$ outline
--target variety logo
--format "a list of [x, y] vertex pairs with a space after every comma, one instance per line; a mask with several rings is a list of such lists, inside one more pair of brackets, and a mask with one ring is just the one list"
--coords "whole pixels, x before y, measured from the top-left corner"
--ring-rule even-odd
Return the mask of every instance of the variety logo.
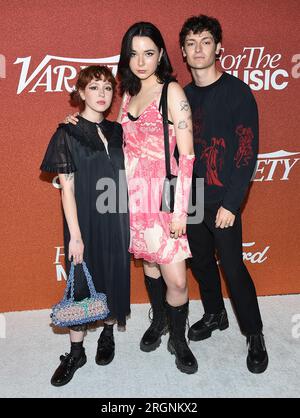
[[289, 152], [282, 150], [276, 152], [263, 154], [258, 154], [258, 159], [252, 180], [253, 181], [273, 181], [276, 177], [282, 181], [286, 181], [290, 179], [291, 172], [300, 159], [300, 157], [298, 158], [295, 156], [300, 156], [300, 152]]
[[89, 65], [96, 64], [104, 65], [110, 68], [115, 76], [117, 70], [117, 66], [119, 59], [119, 55], [104, 58], [86, 59], [62, 57], [47, 55], [34, 70], [30, 73], [29, 69], [31, 61], [31, 56], [22, 58], [17, 58], [14, 64], [22, 64], [20, 78], [17, 90], [17, 94], [21, 93], [27, 88], [29, 93], [35, 93], [38, 88], [42, 88], [46, 92], [61, 92], [65, 90], [71, 92], [74, 86], [74, 82], [77, 76], [78, 70], [82, 69]]
[[240, 55], [226, 55], [223, 47], [220, 59], [221, 65], [225, 71], [243, 80], [253, 90], [270, 90], [271, 88], [275, 90], [284, 90], [288, 85], [289, 72], [285, 69], [280, 67], [280, 62], [282, 55], [278, 53], [273, 55], [266, 53], [265, 47], [245, 47]]

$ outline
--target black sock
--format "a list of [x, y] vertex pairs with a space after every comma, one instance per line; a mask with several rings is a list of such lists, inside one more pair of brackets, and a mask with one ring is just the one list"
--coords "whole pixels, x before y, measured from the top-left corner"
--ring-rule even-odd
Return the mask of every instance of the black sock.
[[83, 341], [81, 342], [71, 342], [71, 350], [70, 354], [74, 357], [76, 358], [81, 357], [84, 351], [83, 345]]
[[103, 334], [108, 336], [112, 336], [113, 334], [113, 328], [114, 324], [108, 324], [104, 323], [104, 327], [102, 331]]

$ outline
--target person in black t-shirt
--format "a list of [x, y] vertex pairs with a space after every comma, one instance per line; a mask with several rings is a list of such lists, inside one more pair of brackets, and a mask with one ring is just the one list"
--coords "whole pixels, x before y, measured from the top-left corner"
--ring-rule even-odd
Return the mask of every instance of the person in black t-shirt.
[[[242, 332], [247, 336], [248, 347], [247, 366], [252, 373], [263, 373], [268, 365], [268, 357], [262, 332], [263, 326], [259, 309], [256, 292], [252, 279], [243, 261], [242, 248], [241, 206], [245, 197], [256, 164], [258, 149], [258, 114], [256, 102], [250, 89], [244, 82], [226, 73], [219, 72], [215, 64], [221, 50], [222, 30], [219, 22], [214, 18], [202, 15], [189, 18], [184, 24], [180, 33], [180, 45], [185, 59], [193, 77], [193, 81], [185, 87], [185, 92], [192, 110], [193, 120], [194, 146], [196, 158], [194, 166], [194, 178], [204, 178], [205, 185], [204, 202], [204, 218], [201, 224], [188, 224], [187, 230], [189, 242], [193, 257], [191, 261], [192, 272], [198, 281], [205, 313], [202, 319], [194, 324], [189, 331], [189, 338], [194, 341], [200, 341], [210, 337], [214, 329], [225, 330], [229, 325], [221, 290], [220, 277], [215, 254], [217, 252], [226, 277], [232, 300]], [[188, 108], [188, 104], [182, 107], [183, 113]]]

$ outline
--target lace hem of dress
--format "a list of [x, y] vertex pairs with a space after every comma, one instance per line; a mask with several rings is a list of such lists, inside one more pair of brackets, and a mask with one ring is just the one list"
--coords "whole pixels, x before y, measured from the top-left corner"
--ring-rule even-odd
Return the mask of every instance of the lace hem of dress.
[[143, 259], [148, 262], [152, 263], [163, 264], [170, 264], [176, 262], [180, 262], [192, 257], [192, 253], [187, 253], [180, 257], [174, 261], [174, 256], [166, 257], [162, 258], [156, 254], [151, 254], [143, 252], [139, 252], [135, 251], [131, 246], [128, 250], [131, 254], [133, 254], [134, 258], [139, 259]]
[[40, 166], [40, 170], [48, 172], [50, 172], [62, 174], [69, 174], [77, 171], [76, 167], [72, 164], [71, 163], [67, 164], [66, 163], [62, 165], [64, 166], [55, 165], [43, 164]]

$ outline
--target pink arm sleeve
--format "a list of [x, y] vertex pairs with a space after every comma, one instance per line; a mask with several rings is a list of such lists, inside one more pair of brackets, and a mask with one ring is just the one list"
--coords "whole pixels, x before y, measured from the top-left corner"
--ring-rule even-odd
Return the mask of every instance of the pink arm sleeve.
[[195, 161], [195, 155], [180, 155], [179, 160], [179, 167], [176, 187], [175, 196], [174, 212], [172, 218], [173, 221], [185, 221], [187, 216], [190, 191], [191, 187], [194, 159]]

